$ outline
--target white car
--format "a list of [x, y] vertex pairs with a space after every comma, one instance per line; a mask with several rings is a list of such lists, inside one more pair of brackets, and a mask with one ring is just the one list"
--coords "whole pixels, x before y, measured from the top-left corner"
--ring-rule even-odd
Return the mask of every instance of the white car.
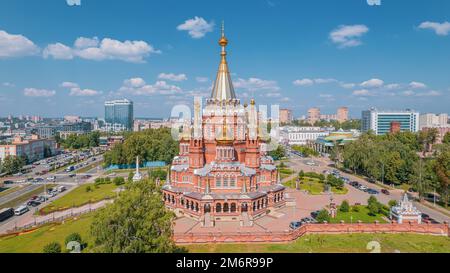
[[365, 191], [369, 189], [365, 186], [363, 185], [360, 185], [359, 188], [361, 191]]
[[24, 205], [21, 206], [16, 209], [15, 208], [14, 214], [17, 216], [23, 215], [25, 213], [29, 211], [28, 207]]

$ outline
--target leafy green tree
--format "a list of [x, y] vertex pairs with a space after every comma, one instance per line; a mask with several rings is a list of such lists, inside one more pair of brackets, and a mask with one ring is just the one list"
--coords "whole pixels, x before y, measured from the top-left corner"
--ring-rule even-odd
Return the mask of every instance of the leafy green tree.
[[450, 132], [447, 132], [444, 136], [442, 142], [445, 144], [450, 144]]
[[128, 182], [132, 182], [133, 181], [134, 173], [133, 172], [129, 172], [127, 180]]
[[274, 150], [269, 152], [269, 155], [275, 159], [276, 160], [278, 160], [284, 158], [286, 156], [286, 152], [284, 148], [280, 145], [278, 145], [278, 147]]
[[117, 186], [119, 186], [125, 184], [125, 179], [122, 177], [115, 177], [112, 182]]
[[65, 244], [67, 247], [69, 243], [72, 242], [76, 242], [80, 244], [80, 247], [83, 247], [84, 243], [80, 234], [78, 233], [70, 233], [65, 239]]
[[144, 179], [135, 183], [127, 184], [127, 190], [121, 193], [114, 203], [97, 212], [91, 226], [91, 233], [95, 242], [94, 250], [99, 252], [114, 253], [167, 253], [181, 251], [172, 240], [173, 231], [172, 224], [175, 214], [166, 209], [162, 201], [161, 193], [156, 186], [154, 182], [148, 179]]
[[349, 204], [347, 200], [345, 200], [343, 201], [342, 202], [340, 206], [339, 209], [341, 212], [349, 212], [350, 208]]
[[166, 179], [167, 175], [167, 171], [161, 168], [154, 168], [149, 171], [149, 177], [153, 180], [157, 179], [158, 177], [161, 181], [162, 180]]
[[53, 254], [57, 253], [61, 253], [61, 245], [57, 242], [52, 242], [44, 246], [43, 251], [43, 253], [49, 253]]
[[390, 200], [388, 203], [389, 207], [391, 208], [395, 206], [397, 206], [397, 204], [398, 204], [396, 200]]
[[321, 210], [318, 214], [316, 218], [317, 222], [321, 223], [328, 222], [330, 221], [330, 217], [329, 213], [326, 209], [322, 209], [324, 210]]
[[434, 167], [435, 172], [437, 176], [437, 179], [439, 183], [438, 191], [440, 195], [445, 207], [448, 207], [449, 200], [450, 184], [450, 147], [447, 148], [440, 153], [436, 159], [436, 163]]

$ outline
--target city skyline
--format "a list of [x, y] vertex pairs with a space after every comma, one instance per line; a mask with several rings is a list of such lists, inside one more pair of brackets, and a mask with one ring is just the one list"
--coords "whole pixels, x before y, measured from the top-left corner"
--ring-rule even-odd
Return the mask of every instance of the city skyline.
[[[253, 97], [261, 104], [279, 104], [283, 108], [292, 109], [295, 118], [306, 114], [309, 108], [318, 107], [325, 113], [334, 113], [337, 107], [348, 106], [350, 117], [359, 118], [362, 111], [374, 107], [381, 109], [414, 109], [421, 113], [431, 112], [436, 113], [447, 112], [450, 95], [450, 79], [446, 76], [450, 54], [446, 49], [450, 45], [448, 15], [450, 4], [445, 1], [433, 1], [434, 5], [424, 1], [409, 1], [409, 13], [398, 18], [399, 10], [404, 8], [402, 3], [382, 2], [382, 6], [368, 6], [365, 0], [359, 0], [325, 4], [321, 1], [263, 1], [248, 3], [231, 2], [220, 11], [214, 10], [214, 5], [204, 1], [192, 3], [175, 3], [181, 8], [174, 10], [172, 1], [149, 3], [145, 1], [131, 1], [124, 5], [120, 3], [108, 3], [108, 14], [97, 14], [101, 4], [84, 0], [80, 6], [68, 6], [65, 0], [55, 0], [42, 3], [30, 3], [26, 1], [4, 1], [0, 10], [0, 116], [37, 115], [48, 117], [71, 115], [103, 117], [104, 101], [127, 98], [135, 102], [135, 117], [168, 118], [173, 104], [192, 105], [192, 95], [207, 97], [213, 84], [218, 59], [216, 41], [222, 19], [226, 22], [227, 34], [230, 41], [228, 49], [231, 74], [238, 98], [247, 103]], [[327, 17], [327, 22], [317, 18], [317, 13]], [[64, 17], [64, 26], [54, 23]], [[55, 17], [45, 15], [44, 10], [53, 13]]]

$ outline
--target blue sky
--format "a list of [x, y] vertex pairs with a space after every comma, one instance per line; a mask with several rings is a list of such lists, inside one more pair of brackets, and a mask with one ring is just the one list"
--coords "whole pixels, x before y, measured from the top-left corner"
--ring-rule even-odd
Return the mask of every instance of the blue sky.
[[369, 6], [366, 0], [347, 0], [343, 1], [321, 0], [302, 1], [298, 0], [196, 1], [167, 0], [161, 1], [131, 0], [127, 1], [81, 0], [81, 5], [68, 5], [65, 0], [30, 1], [26, 0], [2, 0], [0, 4], [0, 116], [24, 114], [54, 117], [66, 115], [103, 116], [103, 101], [116, 98], [129, 98], [135, 102], [135, 117], [167, 117], [173, 105], [180, 103], [192, 104], [194, 94], [208, 96], [219, 62], [219, 49], [220, 24], [224, 19], [229, 42], [228, 59], [238, 97], [244, 102], [254, 96], [258, 104], [276, 104], [293, 109], [296, 116], [304, 115], [309, 107], [319, 106], [324, 113], [334, 113], [338, 106], [348, 106], [352, 116], [359, 117], [361, 110], [371, 107], [386, 109], [415, 109], [421, 112], [450, 112], [450, 2], [446, 0], [382, 0], [380, 6]]

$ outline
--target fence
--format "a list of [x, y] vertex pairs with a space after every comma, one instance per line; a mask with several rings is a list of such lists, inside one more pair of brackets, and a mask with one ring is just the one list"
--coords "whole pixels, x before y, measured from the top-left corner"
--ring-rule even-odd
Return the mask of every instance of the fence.
[[[142, 164], [140, 164], [140, 167], [143, 168], [148, 168], [165, 167], [166, 165], [167, 164], [163, 161], [151, 161], [149, 162], [145, 162]], [[117, 165], [112, 165], [108, 166], [105, 170], [107, 171], [111, 170], [126, 169], [134, 169], [136, 168], [136, 164], [130, 164], [126, 165], [126, 164], [121, 165], [115, 164]]]
[[432, 224], [428, 223], [424, 224], [410, 223], [397, 224], [399, 223], [381, 224], [378, 223], [368, 224], [359, 223], [355, 224], [348, 224], [342, 223], [340, 224], [307, 224], [302, 226], [298, 229], [284, 232], [234, 232], [224, 233], [220, 232], [208, 233], [196, 233], [174, 234], [174, 241], [178, 244], [213, 243], [277, 243], [293, 241], [306, 234], [338, 234], [361, 233], [409, 233], [424, 234], [444, 236], [450, 236], [448, 223], [440, 224]]

